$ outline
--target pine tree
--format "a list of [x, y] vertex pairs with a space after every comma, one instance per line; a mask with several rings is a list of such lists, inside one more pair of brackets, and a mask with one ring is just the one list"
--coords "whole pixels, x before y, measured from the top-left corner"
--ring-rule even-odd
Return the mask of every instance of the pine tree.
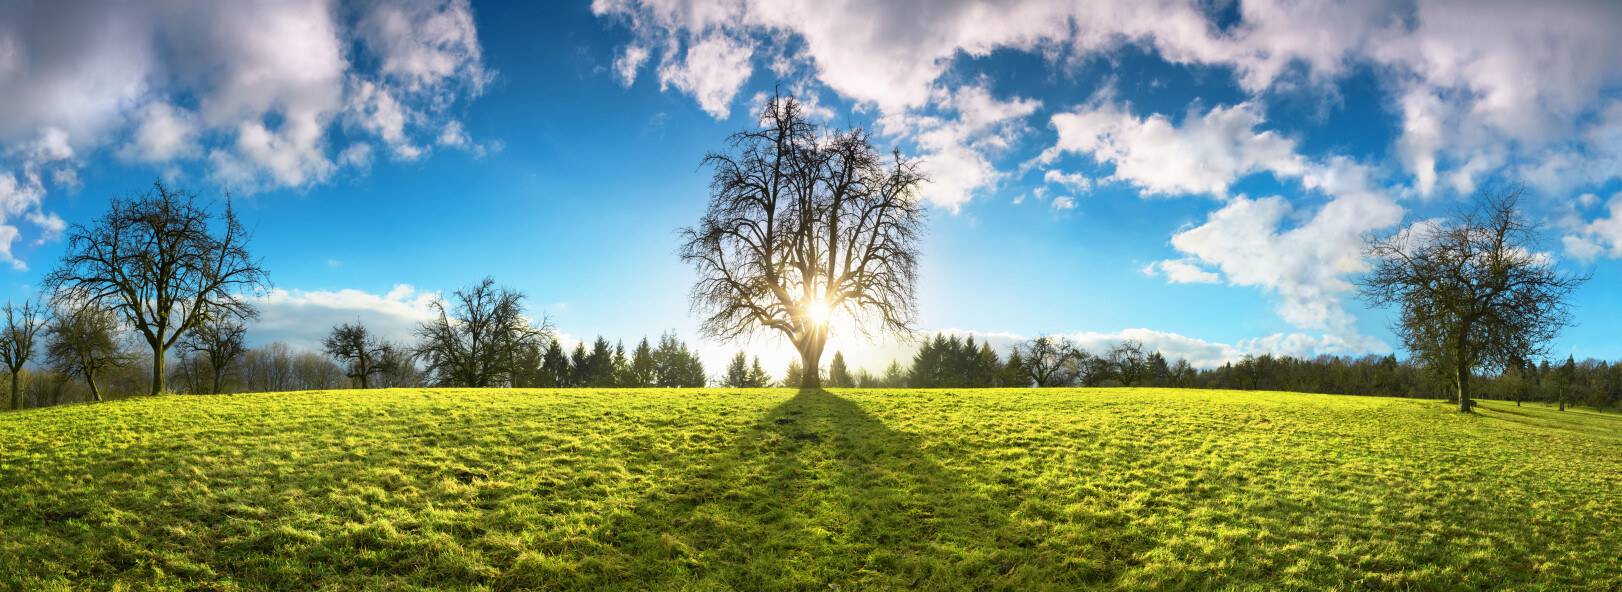
[[740, 350], [731, 361], [726, 371], [722, 384], [726, 388], [750, 388], [750, 378], [747, 357], [744, 351]]
[[1026, 388], [1030, 386], [1030, 381], [1024, 371], [1024, 362], [1018, 350], [1016, 349], [1011, 352], [1007, 361], [1003, 366], [999, 382], [1002, 387]]
[[976, 387], [985, 388], [1002, 385], [1001, 377], [1003, 365], [997, 353], [991, 349], [989, 342], [982, 342], [980, 349], [976, 357], [975, 376], [971, 384]]
[[891, 364], [887, 367], [882, 378], [882, 383], [885, 388], [903, 388], [907, 386], [908, 378], [908, 372], [900, 365], [898, 360], [892, 360]]
[[783, 387], [796, 388], [803, 383], [803, 370], [800, 361], [796, 359], [791, 361], [785, 372], [785, 375], [782, 382]]
[[631, 355], [628, 383], [624, 386], [640, 388], [651, 387], [657, 385], [657, 368], [648, 339], [644, 337]]
[[571, 356], [570, 371], [571, 377], [568, 386], [575, 387], [585, 387], [590, 385], [590, 372], [587, 361], [587, 352], [585, 343], [580, 341]]
[[568, 387], [572, 376], [572, 370], [568, 358], [564, 353], [560, 343], [553, 339], [544, 355], [541, 367], [540, 386], [549, 387]]
[[828, 368], [828, 381], [831, 387], [838, 388], [848, 388], [853, 386], [851, 377], [841, 352], [836, 350]]
[[748, 388], [764, 388], [770, 385], [772, 381], [771, 377], [762, 367], [759, 357], [755, 356], [751, 367], [748, 373], [747, 384]]

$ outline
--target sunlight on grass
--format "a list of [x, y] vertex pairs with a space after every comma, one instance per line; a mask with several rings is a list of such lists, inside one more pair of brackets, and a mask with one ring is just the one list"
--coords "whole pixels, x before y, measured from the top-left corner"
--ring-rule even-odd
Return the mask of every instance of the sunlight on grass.
[[481, 391], [427, 389], [158, 398], [0, 415], [0, 570], [0, 586], [11, 588], [405, 589], [758, 590], [1162, 589], [1173, 588], [1609, 589], [1622, 585], [1622, 521], [1614, 487], [1622, 468], [1622, 417], [1486, 401], [1476, 416], [1454, 413], [1442, 402], [1277, 393], [1127, 389], [938, 391], [648, 390]]

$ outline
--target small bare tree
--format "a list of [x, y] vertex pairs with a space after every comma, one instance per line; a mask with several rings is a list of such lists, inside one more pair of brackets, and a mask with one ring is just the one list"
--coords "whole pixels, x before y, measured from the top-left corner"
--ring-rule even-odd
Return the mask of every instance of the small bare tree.
[[231, 317], [210, 318], [199, 324], [179, 342], [181, 348], [199, 357], [204, 357], [209, 368], [212, 394], [219, 394], [231, 364], [246, 353], [245, 340], [246, 326], [239, 319]]
[[393, 355], [390, 344], [371, 334], [358, 319], [353, 325], [346, 323], [334, 327], [331, 333], [322, 343], [324, 353], [336, 359], [342, 364], [347, 366], [347, 374], [350, 378], [358, 380], [362, 389], [371, 389], [369, 379], [371, 375], [391, 372], [394, 364], [399, 363], [399, 356]]
[[123, 328], [117, 313], [109, 307], [94, 303], [70, 302], [63, 300], [56, 303], [52, 321], [47, 325], [46, 362], [67, 377], [79, 376], [84, 378], [94, 401], [104, 401], [97, 378], [98, 374], [106, 370], [123, 367], [133, 361], [120, 337]]
[[1539, 251], [1538, 227], [1517, 208], [1523, 190], [1482, 190], [1471, 208], [1456, 208], [1446, 220], [1426, 220], [1389, 234], [1367, 236], [1364, 255], [1373, 260], [1373, 269], [1359, 280], [1361, 298], [1377, 307], [1396, 305], [1401, 311], [1391, 328], [1415, 357], [1449, 378], [1461, 412], [1471, 412], [1470, 381], [1474, 371], [1501, 368], [1515, 360], [1547, 355], [1549, 343], [1562, 328], [1573, 324], [1568, 299], [1588, 277], [1561, 272], [1550, 255]]
[[249, 296], [270, 286], [260, 260], [252, 258], [247, 247], [250, 236], [238, 220], [228, 198], [223, 212], [217, 215], [198, 203], [195, 194], [169, 190], [156, 182], [151, 192], [112, 200], [108, 211], [89, 228], [76, 224], [69, 230], [66, 252], [61, 262], [46, 276], [43, 284], [48, 291], [59, 293], [66, 290], [90, 302], [108, 305], [118, 310], [152, 349], [152, 395], [163, 394], [168, 350], [186, 334], [211, 318], [250, 318], [255, 315]]
[[1148, 378], [1149, 366], [1142, 342], [1131, 339], [1127, 339], [1110, 348], [1105, 354], [1115, 378], [1121, 382], [1123, 387], [1131, 387], [1135, 384], [1142, 382]]
[[697, 226], [682, 229], [681, 258], [696, 267], [699, 277], [691, 296], [694, 311], [706, 316], [700, 327], [704, 335], [726, 341], [747, 338], [759, 330], [774, 330], [793, 344], [801, 355], [801, 388], [819, 388], [820, 359], [830, 332], [830, 320], [850, 318], [856, 331], [870, 338], [881, 332], [909, 337], [914, 333], [918, 246], [924, 215], [917, 193], [925, 178], [915, 162], [895, 154], [884, 159], [861, 128], [823, 133], [804, 117], [800, 103], [791, 98], [773, 97], [760, 114], [761, 128], [735, 133], [728, 140], [731, 152], [708, 154], [703, 163], [714, 168], [709, 208]]
[[488, 277], [478, 285], [457, 289], [453, 295], [455, 304], [449, 305], [438, 297], [429, 304], [438, 316], [419, 325], [415, 332], [420, 340], [414, 354], [425, 363], [427, 372], [439, 383], [478, 388], [511, 385], [519, 352], [526, 347], [544, 351], [551, 336], [550, 324], [543, 316], [538, 324], [525, 314], [523, 307], [524, 293], [505, 287], [497, 287], [493, 279]]
[[1069, 385], [1075, 378], [1080, 352], [1069, 339], [1060, 335], [1044, 335], [1015, 346], [1015, 352], [1020, 356], [1021, 364], [1019, 371], [1023, 377], [1043, 388]]
[[21, 409], [20, 371], [33, 354], [36, 337], [44, 325], [44, 307], [30, 298], [19, 307], [8, 301], [1, 310], [5, 315], [4, 326], [0, 328], [0, 357], [10, 373], [11, 391], [11, 410]]

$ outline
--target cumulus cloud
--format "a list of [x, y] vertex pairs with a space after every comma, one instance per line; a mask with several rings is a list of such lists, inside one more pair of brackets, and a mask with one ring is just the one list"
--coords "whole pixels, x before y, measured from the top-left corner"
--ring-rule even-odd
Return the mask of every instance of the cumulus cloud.
[[429, 292], [422, 292], [409, 285], [400, 284], [382, 296], [353, 289], [327, 291], [273, 290], [256, 301], [260, 314], [249, 335], [256, 346], [281, 341], [292, 347], [320, 351], [320, 342], [337, 324], [360, 322], [383, 339], [407, 343], [412, 341], [412, 331], [417, 324], [433, 317], [428, 305], [437, 294]]
[[[484, 65], [467, 0], [413, 0], [402, 2], [318, 0], [205, 3], [166, 1], [134, 3], [95, 0], [75, 3], [11, 3], [0, 7], [0, 105], [0, 174], [12, 177], [10, 197], [38, 208], [48, 192], [76, 187], [79, 161], [104, 149], [126, 162], [153, 165], [166, 173], [193, 166], [237, 192], [323, 183], [344, 166], [364, 169], [375, 143], [388, 147], [395, 158], [419, 158], [452, 120], [448, 108], [456, 101], [477, 96], [491, 77]], [[2, 223], [21, 235], [14, 210]], [[52, 234], [49, 224], [30, 229], [40, 235]], [[46, 140], [55, 142], [49, 155], [39, 149]], [[40, 211], [35, 218], [49, 222], [53, 215]]]
[[1008, 100], [997, 99], [983, 86], [966, 86], [952, 92], [938, 91], [935, 114], [908, 112], [887, 115], [880, 120], [879, 127], [885, 133], [913, 138], [922, 153], [921, 157], [932, 181], [923, 188], [924, 197], [937, 206], [956, 212], [978, 192], [993, 187], [1009, 176], [992, 165], [992, 158], [1008, 151], [1015, 140], [1030, 130], [1026, 118], [1042, 106], [1039, 101], [1015, 97]]
[[[1568, 231], [1562, 238], [1562, 243], [1567, 254], [1580, 260], [1591, 261], [1599, 257], [1617, 258], [1622, 257], [1622, 193], [1617, 193], [1608, 200], [1603, 214], [1590, 221], [1584, 221], [1576, 208], [1560, 223]], [[1593, 194], [1584, 194], [1574, 206], [1591, 207], [1599, 200]]]
[[[1043, 0], [946, 0], [921, 7], [908, 2], [815, 2], [811, 0], [739, 0], [699, 3], [676, 0], [595, 0], [593, 12], [626, 23], [635, 36], [616, 61], [616, 75], [628, 83], [656, 53], [659, 72], [696, 72], [714, 56], [690, 48], [720, 43], [730, 47], [771, 46], [763, 52], [781, 77], [784, 63], [806, 62], [808, 75], [840, 95], [890, 114], [920, 109], [958, 86], [950, 71], [960, 56], [981, 57], [1001, 49], [1030, 52], [1063, 66], [1133, 46], [1149, 49], [1170, 63], [1225, 67], [1242, 90], [1257, 97], [1279, 90], [1307, 89], [1336, 100], [1336, 84], [1358, 68], [1368, 68], [1383, 80], [1388, 110], [1400, 116], [1400, 135], [1392, 148], [1421, 195], [1430, 195], [1439, 184], [1466, 193], [1492, 168], [1557, 152], [1552, 164], [1579, 167], [1613, 179], [1617, 169], [1593, 165], [1591, 149], [1571, 149], [1574, 124], [1602, 110], [1602, 92], [1622, 82], [1622, 63], [1609, 58], [1622, 52], [1622, 4], [1573, 1], [1541, 3], [1535, 11], [1518, 4], [1449, 0], [1346, 2], [1248, 1], [1238, 4], [1238, 22], [1217, 27], [1205, 1], [1193, 0], [1054, 2]], [[710, 113], [725, 113], [714, 102], [733, 95], [724, 88], [742, 85], [748, 77], [716, 70], [678, 88], [696, 96]], [[1177, 181], [1155, 186], [1155, 191], [1222, 184], [1223, 178], [1184, 170]], [[1145, 128], [1120, 131], [1152, 135], [1161, 122], [1150, 117]], [[1225, 115], [1240, 119], [1253, 115], [1245, 109]]]
[[1225, 277], [1230, 284], [1256, 287], [1277, 295], [1280, 318], [1301, 329], [1327, 332], [1345, 346], [1376, 350], [1385, 344], [1358, 334], [1354, 319], [1340, 303], [1351, 287], [1344, 277], [1364, 270], [1360, 249], [1362, 233], [1396, 224], [1404, 212], [1391, 196], [1371, 188], [1373, 172], [1368, 166], [1339, 156], [1320, 161], [1298, 155], [1295, 142], [1266, 129], [1258, 108], [1250, 103], [1191, 111], [1180, 126], [1158, 115], [1138, 117], [1105, 94], [1079, 109], [1052, 116], [1059, 140], [1037, 160], [1050, 163], [1065, 153], [1088, 154], [1101, 163], [1115, 167], [1109, 179], [1130, 184], [1146, 194], [1226, 196], [1231, 185], [1239, 179], [1261, 173], [1299, 184], [1306, 193], [1321, 192], [1331, 199], [1316, 211], [1298, 211], [1297, 206], [1279, 195], [1257, 199], [1235, 196], [1198, 226], [1175, 233], [1170, 244], [1185, 257], [1147, 264], [1143, 271], [1175, 283], [1214, 283]]
[[[1115, 170], [1109, 179], [1128, 183], [1151, 195], [1212, 194], [1225, 197], [1229, 186], [1240, 178], [1260, 172], [1270, 172], [1282, 178], [1302, 176], [1306, 164], [1296, 153], [1295, 142], [1274, 132], [1256, 129], [1264, 122], [1259, 106], [1251, 102], [1229, 107], [1218, 106], [1203, 114], [1193, 107], [1181, 127], [1173, 124], [1164, 115], [1154, 114], [1142, 118], [1132, 115], [1125, 105], [1113, 101], [1107, 92], [1083, 107], [1053, 116], [1051, 122], [1059, 138], [1054, 146], [1044, 151], [1038, 160], [1049, 164], [1065, 153], [1089, 155], [1100, 163], [1112, 164]], [[1051, 170], [1049, 176], [1056, 179], [1067, 178]]]

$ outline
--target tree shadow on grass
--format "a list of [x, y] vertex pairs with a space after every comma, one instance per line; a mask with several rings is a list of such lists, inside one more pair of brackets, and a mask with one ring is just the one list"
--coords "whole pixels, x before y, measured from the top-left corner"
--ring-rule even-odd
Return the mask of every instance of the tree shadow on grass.
[[1019, 501], [985, 494], [968, 476], [943, 466], [924, 450], [918, 436], [890, 428], [851, 401], [820, 389], [803, 389], [738, 433], [727, 449], [647, 493], [638, 505], [611, 523], [609, 535], [633, 572], [618, 584], [628, 589], [655, 587], [718, 589], [910, 589], [1019, 588], [1021, 549], [1033, 543], [1010, 526], [1009, 515]]

